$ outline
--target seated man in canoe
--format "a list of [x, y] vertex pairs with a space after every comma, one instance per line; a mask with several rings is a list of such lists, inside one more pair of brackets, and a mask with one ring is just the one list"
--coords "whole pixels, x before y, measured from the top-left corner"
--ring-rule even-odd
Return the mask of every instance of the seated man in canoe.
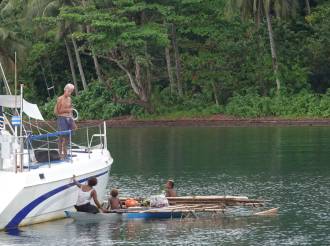
[[176, 191], [174, 187], [174, 181], [170, 179], [170, 180], [167, 181], [165, 185], [166, 188], [165, 193], [165, 197], [176, 197], [177, 195]]

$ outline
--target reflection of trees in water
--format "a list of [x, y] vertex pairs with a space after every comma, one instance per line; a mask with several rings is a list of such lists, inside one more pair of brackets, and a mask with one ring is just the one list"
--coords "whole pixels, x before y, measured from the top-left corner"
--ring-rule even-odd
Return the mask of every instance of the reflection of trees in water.
[[[269, 226], [273, 226], [274, 221], [277, 218], [271, 218], [249, 217], [248, 216], [242, 217], [222, 217], [221, 216], [212, 218], [208, 217], [195, 219], [191, 218], [184, 219], [162, 220], [150, 220], [146, 221], [140, 220], [133, 220], [121, 223], [120, 230], [112, 230], [109, 235], [113, 241], [120, 240], [141, 241], [157, 243], [168, 242], [172, 239], [177, 241], [187, 236], [192, 236], [197, 232], [202, 230], [206, 237], [208, 233], [213, 234], [215, 233], [225, 235], [235, 233], [235, 234], [244, 233], [253, 227], [262, 226], [264, 227]], [[185, 243], [193, 243], [190, 239]]]
[[122, 225], [120, 221], [103, 221], [99, 222], [77, 221], [73, 221], [71, 225], [69, 225], [66, 231], [70, 233], [69, 239], [75, 239], [75, 245], [103, 245], [111, 242], [114, 240], [121, 240], [124, 238], [121, 234], [121, 225]]

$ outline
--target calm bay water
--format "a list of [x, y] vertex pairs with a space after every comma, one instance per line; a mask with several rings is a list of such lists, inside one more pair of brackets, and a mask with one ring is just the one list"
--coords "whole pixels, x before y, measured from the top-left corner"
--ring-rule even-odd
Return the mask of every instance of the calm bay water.
[[223, 128], [123, 128], [109, 129], [109, 147], [115, 160], [109, 179], [109, 188], [119, 187], [121, 196], [140, 196], [144, 197], [162, 192], [165, 181], [169, 178], [174, 179], [178, 193], [182, 195], [245, 195], [251, 198], [263, 198], [269, 200], [269, 206], [280, 208], [278, 217], [234, 217], [154, 221], [133, 221], [117, 223], [105, 222], [89, 224], [80, 224], [67, 219], [23, 228], [18, 232], [5, 233], [0, 231], [0, 245], [178, 245], [330, 245], [330, 170], [329, 166], [330, 148], [330, 127], [263, 127], [259, 128], [247, 127]]

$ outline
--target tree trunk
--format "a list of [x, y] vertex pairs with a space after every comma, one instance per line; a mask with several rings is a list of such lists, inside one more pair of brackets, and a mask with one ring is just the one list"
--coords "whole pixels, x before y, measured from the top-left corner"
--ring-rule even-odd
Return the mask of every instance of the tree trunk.
[[150, 66], [148, 63], [146, 70], [146, 93], [148, 100], [151, 96], [151, 90], [152, 92], [151, 87], [152, 89], [151, 80], [151, 71]]
[[175, 90], [175, 83], [172, 72], [171, 61], [170, 53], [169, 48], [167, 45], [165, 48], [165, 54], [167, 69], [167, 71], [170, 83], [170, 89], [171, 95], [173, 95]]
[[306, 11], [307, 15], [310, 15], [311, 13], [310, 3], [309, 0], [305, 0], [306, 6]]
[[[91, 51], [94, 64], [95, 69], [98, 79], [101, 83], [104, 83], [104, 80], [102, 76], [100, 67], [97, 57], [94, 52], [92, 48], [92, 51]], [[87, 25], [86, 28], [87, 33], [91, 33], [91, 29], [89, 25]]]
[[0, 0], [0, 9], [4, 8], [6, 5], [7, 3], [8, 5], [9, 0], [4, 0], [2, 1]]
[[81, 61], [79, 52], [77, 46], [76, 42], [72, 36], [71, 37], [74, 48], [76, 58], [78, 66], [79, 71], [83, 86], [84, 91], [85, 90], [87, 89], [87, 85], [83, 69]]
[[137, 60], [134, 61], [135, 65], [135, 82], [138, 88], [139, 92], [139, 94], [138, 95], [142, 103], [142, 104], [149, 113], [153, 113], [154, 111], [153, 107], [150, 101], [151, 87], [151, 75], [149, 69], [150, 68], [147, 68], [146, 75], [146, 82], [143, 82], [142, 79], [143, 79], [142, 76], [141, 66], [138, 62]]
[[138, 86], [134, 80], [134, 78], [128, 69], [124, 66], [116, 59], [111, 57], [112, 56], [106, 56], [108, 57], [103, 57], [105, 58], [115, 63], [116, 63], [117, 66], [125, 72], [130, 82], [132, 88], [135, 94], [139, 95], [139, 90]]
[[147, 102], [148, 102], [148, 99], [147, 90], [146, 86], [143, 86], [141, 78], [141, 67], [139, 63], [135, 59], [135, 79], [137, 86], [138, 84], [139, 92], [139, 96], [142, 101]]
[[79, 92], [78, 87], [76, 76], [76, 75], [73, 59], [69, 44], [68, 43], [65, 37], [64, 40], [66, 48], [69, 61], [70, 65], [71, 72], [73, 81], [75, 88], [75, 93], [77, 96]]
[[[104, 83], [104, 80], [102, 76], [100, 67], [97, 57], [92, 49], [92, 56], [94, 64], [95, 69], [98, 79], [101, 83]], [[91, 31], [90, 25], [86, 25], [86, 29], [87, 33], [90, 33]], [[83, 7], [86, 7], [86, 1], [84, 0], [82, 2]]]
[[96, 72], [98, 79], [101, 83], [104, 83], [104, 80], [102, 76], [100, 67], [97, 57], [93, 51], [92, 50], [92, 55], [93, 59]]
[[176, 34], [176, 28], [174, 24], [172, 24], [172, 43], [174, 50], [175, 59], [176, 71], [176, 76], [177, 82], [178, 94], [181, 96], [183, 96], [183, 91], [181, 77], [181, 65], [179, 52], [177, 43]]
[[278, 69], [278, 65], [277, 58], [276, 49], [274, 40], [272, 26], [271, 21], [271, 17], [268, 10], [267, 12], [266, 10], [266, 15], [268, 31], [270, 44], [272, 60], [272, 62], [274, 73], [276, 79], [277, 93], [281, 92], [280, 91], [281, 83], [279, 79]]
[[[146, 70], [144, 81], [141, 81], [141, 74], [142, 74], [141, 70], [141, 66], [137, 61], [135, 58], [136, 75], [136, 78], [137, 82], [140, 86], [143, 96], [148, 105], [150, 105], [151, 87], [151, 80], [150, 61], [148, 53], [148, 49], [147, 42], [144, 47], [144, 55], [147, 62], [146, 63]], [[147, 18], [144, 10], [141, 13], [141, 26], [145, 25], [146, 21], [147, 23]]]
[[147, 61], [146, 68], [146, 85], [144, 86], [146, 91], [147, 98], [149, 99], [151, 95], [152, 88], [151, 81], [151, 61], [149, 64], [149, 55], [147, 49], [147, 45], [145, 45], [145, 57]]
[[[170, 43], [169, 45], [165, 47], [165, 56], [167, 68], [167, 72], [170, 84], [170, 93], [172, 96], [175, 92], [175, 83], [173, 75], [172, 68], [170, 52]], [[164, 19], [163, 23], [167, 30], [167, 34], [168, 32], [168, 25], [165, 19]]]
[[124, 99], [116, 98], [116, 102], [122, 103], [137, 104], [143, 106], [149, 113], [153, 113], [154, 109], [144, 88], [141, 79], [141, 69], [140, 65], [137, 61], [137, 60], [134, 61], [135, 69], [135, 78], [133, 75], [130, 71], [115, 58], [110, 55], [108, 56], [98, 56], [104, 58], [113, 62], [121, 69], [125, 72], [128, 78], [132, 88], [135, 94], [139, 97], [139, 101], [132, 99]]
[[218, 93], [217, 88], [214, 81], [212, 79], [212, 85], [214, 97], [216, 105], [219, 106]]
[[[151, 103], [150, 98], [149, 84], [148, 81], [147, 82], [146, 84], [142, 82], [141, 71], [141, 65], [135, 59], [135, 79], [140, 89], [140, 93], [139, 96], [143, 104], [143, 105], [148, 112], [148, 113], [152, 113], [154, 112], [154, 108]], [[148, 75], [148, 71], [147, 72], [147, 79], [148, 80], [148, 76], [150, 77], [150, 75]]]

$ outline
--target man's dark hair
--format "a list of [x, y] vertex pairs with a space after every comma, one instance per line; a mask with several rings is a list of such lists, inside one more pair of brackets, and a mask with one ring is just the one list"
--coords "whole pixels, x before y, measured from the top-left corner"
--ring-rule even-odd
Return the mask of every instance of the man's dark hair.
[[89, 178], [88, 179], [88, 186], [92, 187], [97, 185], [97, 178], [95, 177], [91, 177]]
[[171, 188], [174, 188], [174, 182], [175, 181], [171, 180], [166, 181], [171, 185]]

